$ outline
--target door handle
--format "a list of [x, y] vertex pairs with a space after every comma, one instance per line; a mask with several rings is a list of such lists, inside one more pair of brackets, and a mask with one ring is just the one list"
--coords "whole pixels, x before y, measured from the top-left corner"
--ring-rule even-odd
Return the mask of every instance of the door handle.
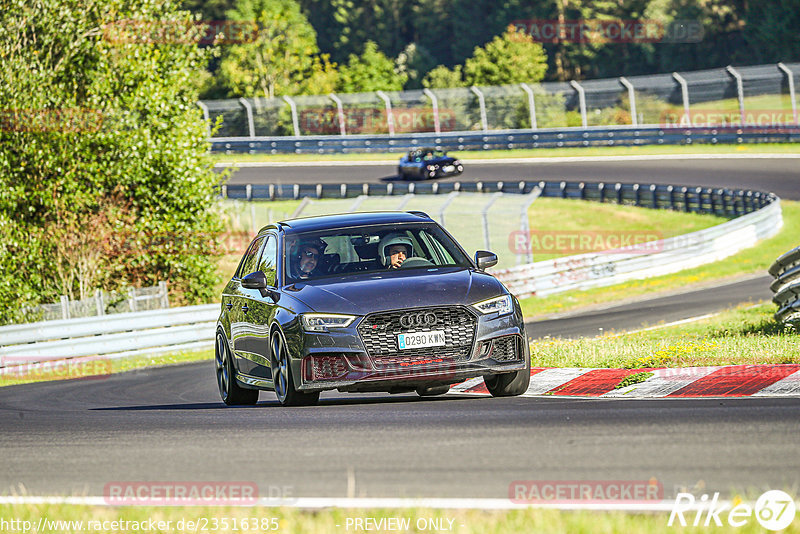
[[242, 311], [246, 313], [249, 309], [249, 308], [246, 304], [241, 307]]

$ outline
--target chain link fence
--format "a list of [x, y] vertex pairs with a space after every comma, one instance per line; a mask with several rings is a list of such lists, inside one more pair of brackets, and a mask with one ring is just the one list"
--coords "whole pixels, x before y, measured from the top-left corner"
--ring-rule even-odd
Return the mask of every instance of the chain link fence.
[[212, 100], [199, 103], [211, 125], [220, 124], [214, 138], [336, 135], [343, 136], [557, 128], [598, 126], [657, 125], [668, 127], [699, 126], [766, 126], [798, 124], [796, 87], [800, 82], [800, 63], [775, 64], [581, 81], [460, 88], [265, 98]]

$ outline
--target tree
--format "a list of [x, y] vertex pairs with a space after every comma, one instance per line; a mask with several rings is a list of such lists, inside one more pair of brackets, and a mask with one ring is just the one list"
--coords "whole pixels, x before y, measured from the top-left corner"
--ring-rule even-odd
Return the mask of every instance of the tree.
[[466, 60], [464, 68], [464, 78], [467, 85], [500, 85], [524, 82], [537, 82], [542, 80], [547, 69], [546, 55], [540, 43], [534, 42], [531, 36], [516, 30], [513, 26], [509, 26], [503, 34], [496, 37], [483, 48], [476, 47], [471, 58]]
[[326, 76], [330, 74], [330, 65], [327, 60], [315, 59], [319, 51], [316, 40], [316, 33], [300, 10], [299, 4], [293, 0], [237, 0], [235, 8], [227, 13], [228, 19], [236, 21], [255, 22], [259, 29], [254, 41], [231, 46], [226, 50], [220, 65], [219, 73], [231, 96], [251, 97], [256, 96], [274, 97], [278, 95], [292, 95], [301, 93], [308, 85], [307, 77], [316, 70]]
[[427, 49], [414, 43], [410, 43], [406, 47], [399, 55], [397, 59], [397, 66], [399, 71], [406, 74], [408, 78], [405, 89], [418, 89], [422, 87], [424, 76], [436, 66], [435, 60]]
[[339, 68], [339, 76], [338, 91], [348, 93], [378, 91], [376, 90], [393, 91], [402, 90], [403, 86], [408, 78], [407, 74], [398, 72], [394, 62], [379, 50], [375, 42], [367, 41], [361, 56], [351, 54], [347, 64]]
[[0, 35], [0, 107], [3, 115], [0, 125], [0, 268], [0, 321], [9, 321], [20, 306], [56, 300], [62, 291], [80, 297], [97, 288], [114, 289], [127, 285], [143, 286], [166, 280], [179, 303], [210, 300], [216, 280], [216, 237], [222, 224], [212, 210], [213, 188], [219, 181], [208, 152], [208, 128], [196, 103], [197, 95], [189, 81], [206, 65], [205, 52], [196, 45], [200, 36], [188, 13], [179, 11], [172, 0], [37, 0], [6, 0], [0, 16], [4, 31]]
[[436, 89], [460, 87], [464, 87], [464, 84], [461, 65], [456, 65], [452, 70], [442, 65], [440, 65], [428, 72], [422, 82], [424, 87], [432, 89]]

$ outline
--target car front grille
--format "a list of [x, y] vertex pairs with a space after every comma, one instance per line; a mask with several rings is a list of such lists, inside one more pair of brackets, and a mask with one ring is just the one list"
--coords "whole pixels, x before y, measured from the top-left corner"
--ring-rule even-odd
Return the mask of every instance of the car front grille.
[[493, 348], [492, 346], [491, 358], [498, 362], [515, 361], [521, 359], [520, 341], [520, 337], [516, 335], [508, 335], [492, 339]]
[[[470, 357], [477, 325], [477, 318], [464, 307], [454, 306], [450, 307], [419, 308], [372, 314], [365, 317], [357, 329], [369, 355], [377, 366], [381, 367], [412, 364], [436, 363], [435, 360], [464, 361]], [[445, 331], [445, 346], [399, 350], [398, 345], [398, 334], [410, 332]], [[435, 321], [431, 321], [423, 326], [402, 326], [401, 319], [407, 314], [435, 314]]]

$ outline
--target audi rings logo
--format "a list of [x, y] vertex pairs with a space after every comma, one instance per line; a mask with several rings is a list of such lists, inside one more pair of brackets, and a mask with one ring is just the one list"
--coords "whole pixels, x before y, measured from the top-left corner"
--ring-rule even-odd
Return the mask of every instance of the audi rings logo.
[[435, 313], [431, 312], [421, 312], [419, 313], [411, 313], [403, 315], [400, 319], [400, 323], [402, 327], [407, 328], [417, 327], [432, 326], [436, 324], [437, 320]]

